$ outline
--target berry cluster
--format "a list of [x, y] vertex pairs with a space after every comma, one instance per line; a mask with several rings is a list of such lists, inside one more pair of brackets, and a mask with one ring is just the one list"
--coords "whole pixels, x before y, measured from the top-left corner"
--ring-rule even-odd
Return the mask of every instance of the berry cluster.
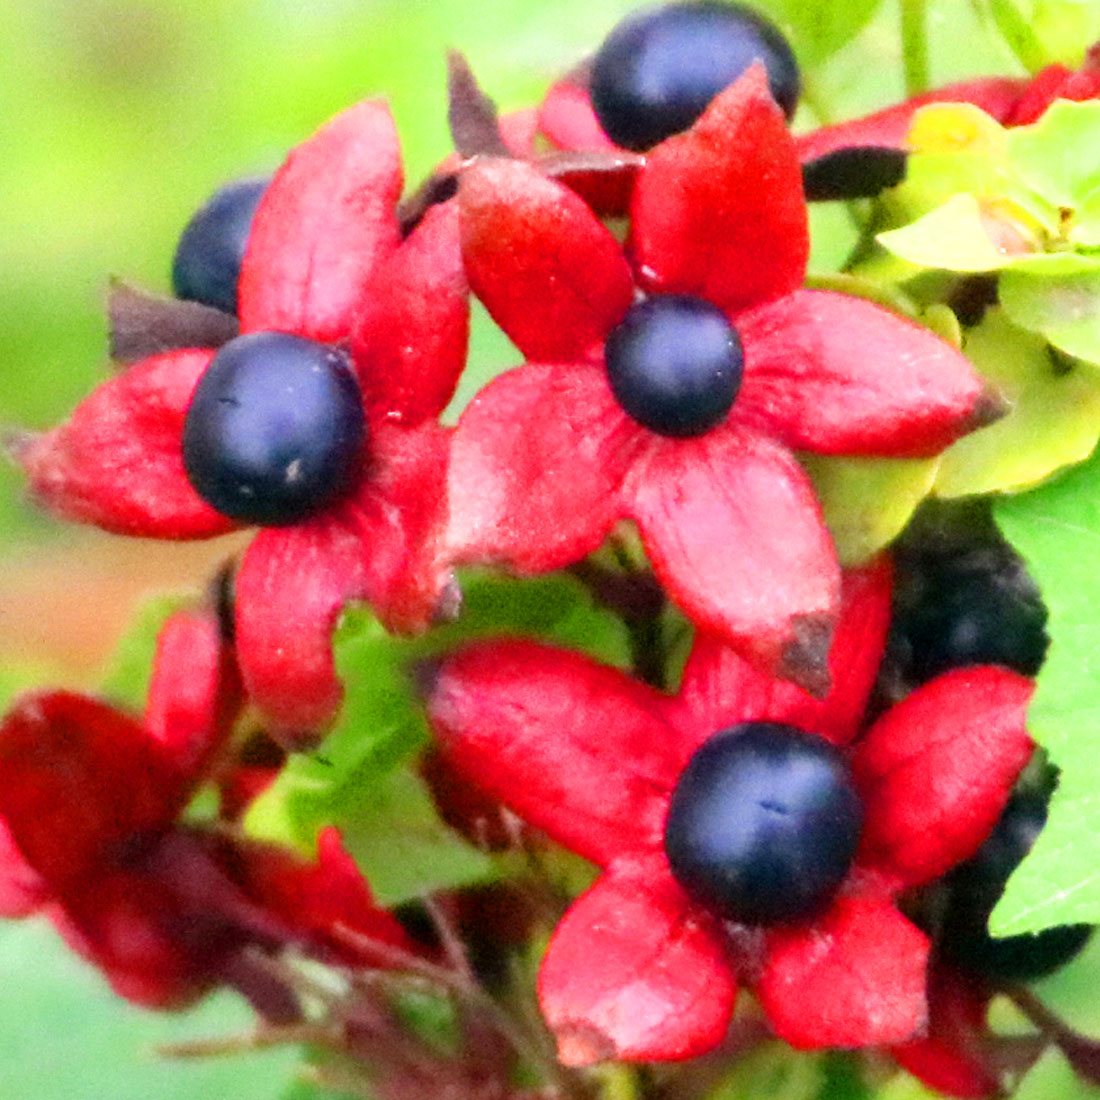
[[[394, 123], [382, 102], [353, 105], [295, 150], [273, 176], [221, 189], [185, 227], [171, 272], [177, 300], [128, 299], [127, 363], [59, 426], [14, 447], [35, 499], [57, 515], [129, 536], [192, 540], [259, 526], [213, 610], [182, 612], [163, 628], [145, 720], [64, 691], [24, 697], [0, 725], [0, 902], [6, 916], [42, 909], [126, 998], [172, 1008], [219, 984], [239, 989], [270, 1024], [299, 1021], [307, 1012], [292, 980], [263, 966], [290, 950], [354, 972], [384, 966], [437, 976], [453, 941], [379, 909], [332, 827], [321, 832], [316, 861], [241, 833], [240, 810], [279, 776], [287, 751], [315, 747], [342, 706], [331, 636], [347, 603], [365, 601], [394, 634], [423, 634], [447, 622], [451, 639], [412, 669], [435, 739], [431, 786], [442, 814], [484, 845], [574, 852], [600, 869], [594, 883], [562, 904], [538, 977], [538, 997], [562, 1064], [685, 1060], [721, 1046], [741, 987], [755, 992], [766, 1031], [801, 1049], [883, 1047], [937, 1089], [991, 1096], [1001, 1087], [984, 1013], [992, 994], [1061, 965], [1085, 943], [1084, 925], [998, 942], [985, 929], [991, 909], [1046, 816], [1024, 715], [1046, 649], [1045, 612], [1019, 561], [985, 529], [945, 543], [934, 528], [951, 510], [930, 506], [890, 552], [843, 570], [802, 454], [928, 459], [999, 417], [1004, 405], [956, 345], [874, 299], [805, 285], [810, 236], [806, 200], [868, 198], [902, 179], [907, 129], [922, 102], [962, 100], [1022, 125], [1058, 96], [1100, 93], [1089, 73], [960, 84], [866, 118], [792, 137], [801, 80], [791, 47], [772, 23], [739, 3], [685, 0], [625, 20], [585, 66], [553, 86], [539, 110], [498, 118], [461, 60], [452, 58], [451, 120], [457, 153], [406, 199]], [[470, 565], [530, 575], [569, 570], [630, 636], [629, 669], [535, 638], [508, 636], [452, 645], [472, 617], [461, 600]], [[473, 293], [526, 360], [483, 387], [451, 428], [441, 420], [465, 367]], [[206, 823], [180, 817], [192, 793], [206, 781], [220, 788], [222, 808]], [[678, 687], [675, 645], [676, 631], [692, 639]]]

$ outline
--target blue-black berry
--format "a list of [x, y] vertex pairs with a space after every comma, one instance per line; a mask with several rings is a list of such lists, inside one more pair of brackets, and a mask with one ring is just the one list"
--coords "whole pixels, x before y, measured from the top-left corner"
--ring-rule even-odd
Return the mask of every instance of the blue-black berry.
[[1047, 818], [1046, 800], [1036, 794], [1014, 795], [988, 839], [971, 859], [959, 865], [947, 878], [948, 902], [941, 928], [941, 950], [966, 970], [998, 982], [1029, 981], [1051, 973], [1073, 958], [1083, 947], [1093, 928], [1085, 924], [1063, 925], [1036, 932], [994, 939], [988, 932], [988, 918], [1004, 890], [1007, 879], [1031, 849]]
[[813, 917], [826, 906], [852, 865], [863, 821], [863, 809], [845, 759], [837, 749], [823, 739], [786, 725], [760, 722], [743, 724], [715, 734], [692, 756], [673, 793], [665, 828], [665, 848], [674, 876], [694, 898], [726, 918], [745, 923], [767, 925]]
[[605, 362], [611, 389], [622, 408], [640, 424], [664, 436], [688, 437], [702, 434], [724, 421], [739, 391], [743, 370], [743, 353], [739, 336], [719, 309], [702, 299], [685, 295], [658, 295], [633, 305], [605, 342]]
[[286, 333], [262, 332], [236, 338], [221, 348], [200, 380], [187, 413], [183, 433], [183, 460], [188, 477], [198, 494], [218, 511], [247, 523], [278, 526], [301, 521], [350, 488], [359, 469], [366, 430], [359, 387], [345, 354], [337, 349]]
[[219, 189], [192, 217], [181, 234], [172, 265], [172, 282], [175, 295], [181, 299], [199, 302], [232, 314], [237, 313], [237, 291], [239, 274], [256, 208], [269, 182], [269, 177], [235, 181]]
[[717, 94], [743, 74], [755, 60], [764, 64], [772, 94], [789, 118], [794, 113], [800, 90], [800, 77], [795, 57], [785, 38], [775, 26], [749, 7], [717, 0], [692, 0], [669, 4], [633, 15], [617, 25], [603, 42], [593, 62], [590, 81], [591, 101], [604, 132], [618, 145], [640, 152], [691, 126]]

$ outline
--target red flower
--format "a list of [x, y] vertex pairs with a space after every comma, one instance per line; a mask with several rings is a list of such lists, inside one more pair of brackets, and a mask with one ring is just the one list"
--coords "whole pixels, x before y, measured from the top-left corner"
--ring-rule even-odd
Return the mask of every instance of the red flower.
[[[452, 553], [467, 560], [502, 561], [527, 574], [560, 568], [596, 549], [617, 519], [636, 520], [657, 576], [696, 623], [724, 634], [755, 660], [812, 684], [819, 682], [839, 593], [839, 569], [811, 487], [791, 449], [843, 454], [917, 455], [934, 453], [974, 425], [983, 414], [982, 387], [965, 358], [929, 332], [869, 302], [834, 293], [801, 289], [808, 249], [806, 214], [794, 144], [757, 68], [719, 96], [692, 129], [649, 152], [633, 192], [631, 239], [626, 253], [575, 194], [520, 160], [478, 158], [460, 176], [461, 239], [470, 284], [530, 363], [495, 380], [467, 407], [454, 438], [449, 486]], [[693, 438], [671, 438], [642, 427], [617, 404], [603, 368], [603, 343], [639, 293], [692, 295], [717, 306], [738, 332], [744, 353], [744, 380], [730, 415], [717, 427]]]
[[[349, 350], [363, 399], [370, 439], [354, 489], [302, 523], [262, 530], [246, 552], [236, 583], [236, 633], [241, 667], [249, 693], [274, 721], [289, 729], [312, 727], [328, 718], [342, 694], [331, 661], [330, 632], [345, 600], [366, 598], [393, 630], [422, 630], [437, 610], [449, 574], [440, 552], [448, 438], [435, 419], [449, 400], [465, 360], [469, 301], [459, 253], [456, 204], [435, 205], [409, 237], [402, 242], [394, 210], [403, 184], [397, 137], [386, 106], [366, 101], [343, 112], [292, 153], [267, 190], [256, 215], [239, 284], [240, 321], [244, 334], [275, 329]], [[139, 361], [108, 381], [80, 405], [69, 422], [21, 446], [19, 455], [37, 499], [63, 516], [127, 535], [177, 539], [206, 538], [240, 526], [201, 499], [185, 475], [180, 439], [191, 396], [216, 349], [180, 349]]]
[[914, 114], [920, 108], [932, 103], [957, 102], [974, 104], [1005, 126], [1022, 126], [1036, 122], [1056, 99], [1083, 101], [1100, 97], [1100, 56], [1093, 47], [1081, 71], [1073, 71], [1057, 63], [1046, 67], [1030, 80], [1011, 78], [985, 78], [949, 85], [911, 98], [901, 103], [863, 117], [818, 129], [796, 138], [800, 157], [806, 162], [842, 149], [856, 147], [881, 147], [904, 148]]
[[373, 960], [338, 937], [337, 923], [386, 944], [405, 944], [403, 930], [389, 914], [375, 907], [365, 884], [333, 829], [322, 835], [316, 864], [282, 849], [177, 820], [224, 743], [240, 697], [232, 667], [209, 617], [182, 612], [167, 623], [158, 644], [157, 664], [143, 724], [92, 698], [64, 692], [34, 694], [21, 699], [0, 723], [0, 815], [5, 831], [0, 877], [0, 912], [19, 917], [39, 909], [50, 917], [71, 947], [99, 968], [118, 994], [150, 1008], [180, 1008], [218, 983], [237, 987], [265, 1015], [277, 1019], [295, 1015], [294, 997], [252, 960], [252, 951], [293, 947], [324, 960], [360, 964]]
[[1032, 749], [1023, 722], [1032, 684], [1013, 672], [989, 666], [952, 672], [933, 680], [878, 719], [848, 753], [865, 814], [858, 854], [835, 898], [817, 919], [755, 929], [722, 921], [680, 887], [666, 859], [663, 836], [670, 798], [687, 761], [715, 732], [749, 720], [788, 723], [845, 747], [855, 738], [881, 653], [889, 612], [889, 570], [881, 566], [845, 578], [845, 608], [829, 658], [835, 686], [824, 701], [753, 669], [711, 635], [697, 638], [677, 697], [669, 698], [619, 672], [572, 653], [529, 642], [487, 642], [445, 660], [430, 692], [429, 711], [441, 743], [455, 768], [559, 842], [601, 866], [602, 876], [562, 919], [543, 962], [539, 986], [541, 1003], [565, 1061], [684, 1059], [713, 1048], [726, 1032], [739, 981], [752, 985], [775, 1032], [798, 1048], [896, 1043], [918, 1033], [926, 1019], [925, 978], [929, 940], [894, 907], [897, 892], [929, 881], [974, 852], [991, 829]]

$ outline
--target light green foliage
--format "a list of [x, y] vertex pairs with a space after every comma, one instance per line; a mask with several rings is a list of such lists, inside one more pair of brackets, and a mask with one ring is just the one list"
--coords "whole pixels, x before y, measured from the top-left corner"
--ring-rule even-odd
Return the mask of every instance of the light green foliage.
[[505, 634], [530, 635], [582, 650], [609, 663], [626, 665], [629, 643], [620, 620], [594, 607], [583, 585], [565, 575], [524, 581], [472, 575], [464, 586], [465, 604], [460, 620], [421, 639], [401, 639], [388, 635], [366, 609], [349, 610], [335, 640], [338, 670], [345, 685], [346, 699], [337, 723], [316, 754], [296, 754], [250, 811], [247, 824], [253, 833], [310, 849], [325, 824], [339, 825], [349, 848], [383, 902], [392, 903], [442, 887], [485, 878], [492, 872], [491, 862], [442, 825], [421, 783], [408, 770], [393, 770], [429, 741], [429, 732], [413, 676], [416, 666], [472, 638]]
[[1006, 892], [993, 914], [991, 926], [996, 934], [1016, 933], [1067, 922], [1100, 920], [1100, 872], [1092, 839], [1100, 833], [1100, 757], [1095, 748], [1100, 721], [1100, 575], [1095, 565], [1100, 551], [1100, 458], [1095, 456], [1039, 490], [998, 502], [996, 514], [1004, 532], [1023, 555], [1050, 611], [1048, 629], [1052, 642], [1029, 712], [1029, 730], [1063, 772], [1052, 801], [1049, 820], [1036, 845], [1009, 882]]
[[1000, 491], [1018, 491], [1042, 480], [1061, 467], [1087, 459], [1100, 435], [1100, 367], [1053, 354], [1043, 339], [1014, 325], [1002, 310], [990, 309], [980, 324], [968, 332], [964, 352], [1009, 404], [1008, 414], [993, 424], [963, 437], [943, 454], [935, 477], [934, 492], [944, 498]]
[[789, 32], [797, 54], [804, 65], [821, 62], [850, 42], [869, 23], [883, 0], [848, 0], [844, 3], [837, 3], [833, 0], [762, 0], [757, 6], [775, 17]]
[[829, 456], [803, 455], [802, 460], [813, 482], [842, 565], [857, 566], [888, 544], [900, 533], [916, 508], [933, 487], [939, 459], [848, 458]]
[[825, 1084], [825, 1069], [822, 1057], [803, 1054], [792, 1058], [790, 1049], [780, 1042], [772, 1042], [761, 1045], [738, 1058], [732, 1070], [717, 1089], [710, 1094], [707, 1100], [757, 1100], [763, 1096], [773, 1100], [817, 1100]]

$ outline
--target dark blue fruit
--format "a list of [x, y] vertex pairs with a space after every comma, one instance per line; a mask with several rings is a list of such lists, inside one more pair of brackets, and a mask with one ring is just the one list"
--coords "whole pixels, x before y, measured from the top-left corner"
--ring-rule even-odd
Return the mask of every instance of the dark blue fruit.
[[640, 424], [664, 436], [685, 437], [700, 435], [724, 421], [739, 391], [743, 370], [743, 354], [739, 336], [720, 310], [702, 299], [684, 295], [660, 295], [635, 304], [607, 338], [605, 349], [606, 368], [611, 388], [622, 408]]
[[823, 910], [850, 869], [860, 836], [864, 812], [843, 755], [827, 741], [789, 726], [771, 723], [746, 723], [715, 734], [694, 754], [673, 792], [665, 830], [665, 848], [674, 876], [694, 898], [722, 916], [743, 923], [768, 925], [811, 917]]
[[905, 151], [882, 147], [855, 147], [837, 149], [806, 163], [802, 166], [803, 188], [807, 201], [832, 201], [874, 197], [884, 190], [896, 186], [905, 179], [908, 155]]
[[602, 128], [617, 145], [641, 152], [690, 127], [719, 92], [740, 77], [756, 60], [764, 64], [771, 92], [788, 117], [793, 115], [800, 91], [800, 76], [793, 52], [778, 28], [746, 6], [713, 0], [693, 0], [665, 5], [633, 15], [616, 26], [602, 44], [594, 59], [590, 80], [590, 98]]
[[1093, 926], [1082, 924], [1057, 926], [1036, 933], [994, 938], [988, 932], [988, 918], [1003, 892], [1009, 876], [1029, 852], [1047, 819], [1046, 801], [1038, 795], [1017, 795], [1010, 801], [990, 836], [972, 858], [957, 867], [947, 879], [949, 901], [941, 928], [942, 950], [964, 969], [998, 982], [1027, 981], [1052, 973], [1076, 955], [1088, 940]]
[[252, 221], [258, 204], [270, 180], [266, 177], [246, 179], [230, 183], [221, 188], [195, 213], [182, 232], [173, 261], [172, 272], [173, 291], [178, 298], [202, 303], [232, 314], [236, 314], [238, 279]]
[[278, 526], [297, 522], [313, 514], [353, 485], [367, 433], [358, 385], [345, 354], [337, 349], [286, 333], [262, 332], [236, 338], [222, 347], [200, 380], [187, 413], [183, 433], [183, 458], [188, 477], [198, 494], [219, 512], [247, 523]]
[[949, 669], [979, 664], [999, 664], [1029, 676], [1036, 675], [1043, 661], [1049, 641], [1044, 629], [1047, 613], [1037, 590], [1018, 561], [978, 552], [956, 558], [930, 556], [917, 564], [914, 597], [907, 605], [899, 606], [892, 628], [895, 641], [905, 644], [910, 680], [919, 684]]

